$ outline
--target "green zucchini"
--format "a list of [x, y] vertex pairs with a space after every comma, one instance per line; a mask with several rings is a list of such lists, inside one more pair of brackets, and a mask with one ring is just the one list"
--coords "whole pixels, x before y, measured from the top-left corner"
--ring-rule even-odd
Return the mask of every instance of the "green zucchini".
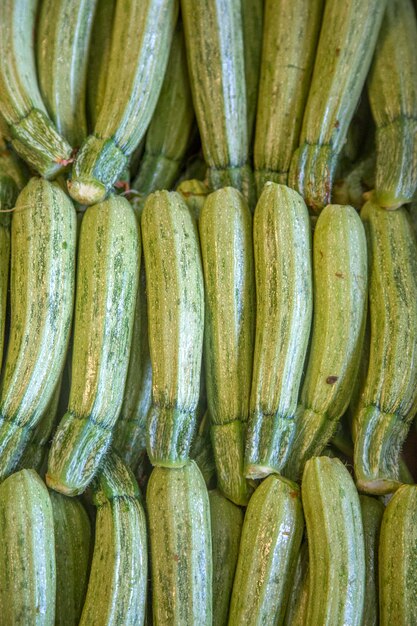
[[368, 92], [373, 115], [376, 126], [376, 165], [375, 198], [379, 205], [387, 208], [394, 209], [410, 201], [417, 187], [417, 59], [415, 53], [415, 43], [417, 39], [417, 21], [411, 0], [390, 0], [387, 5], [375, 51], [374, 59], [368, 78]]
[[79, 500], [67, 497], [51, 491], [50, 495], [53, 512], [55, 544], [56, 576], [56, 597], [55, 626], [77, 626], [79, 622], [87, 588], [90, 556], [91, 531], [89, 518], [83, 506]]
[[87, 591], [79, 626], [143, 626], [145, 617], [145, 605], [147, 590], [147, 575], [148, 563], [146, 519], [138, 486], [133, 474], [115, 453], [110, 453], [104, 459], [93, 484], [93, 500], [97, 510], [96, 516], [94, 549]]
[[250, 415], [245, 454], [245, 474], [252, 478], [261, 478], [273, 472], [279, 472], [285, 463], [294, 426], [294, 417], [310, 332], [312, 309], [311, 241], [309, 217], [305, 203], [296, 192], [284, 186], [269, 181], [265, 186], [257, 205], [254, 217], [254, 240], [256, 291], [257, 297], [255, 346], [250, 404]]
[[400, 451], [417, 408], [417, 243], [405, 208], [392, 212], [384, 210], [369, 200], [360, 212], [367, 234], [369, 259], [369, 290], [370, 342], [369, 365], [358, 395], [353, 426], [355, 448], [354, 453], [354, 468], [358, 488], [366, 493], [383, 494], [395, 490], [400, 484], [398, 472]]
[[2, 539], [0, 543], [0, 611], [2, 624], [13, 626], [54, 626], [56, 577], [53, 512], [48, 490], [35, 471], [24, 469], [8, 477], [0, 486], [0, 534]]
[[313, 212], [319, 213], [323, 207], [330, 203], [337, 158], [344, 144], [348, 128], [361, 94], [371, 61], [387, 0], [346, 0], [342, 5], [336, 0], [326, 1], [309, 94], [305, 109], [299, 142], [299, 146], [293, 155], [288, 179], [289, 185], [299, 191]]
[[258, 196], [261, 194], [264, 184], [268, 181], [286, 184], [292, 156], [298, 144], [302, 121], [310, 84], [323, 10], [323, 0], [294, 0], [290, 3], [283, 0], [266, 0], [265, 7], [264, 31], [254, 153], [255, 176]]
[[152, 404], [147, 420], [147, 451], [152, 464], [172, 467], [184, 465], [188, 459], [190, 444], [195, 430], [196, 412], [199, 397], [204, 321], [204, 289], [199, 240], [195, 222], [180, 195], [175, 192], [157, 191], [148, 197], [142, 215], [142, 234], [147, 287], [148, 325], [150, 351], [153, 375]]
[[147, 488], [147, 501], [151, 554], [153, 624], [160, 626], [178, 624], [190, 626], [212, 626], [212, 550], [209, 499], [204, 480], [194, 461], [190, 461], [181, 468], [171, 468], [157, 467], [153, 469]]
[[113, 429], [121, 408], [129, 361], [140, 261], [140, 235], [134, 213], [128, 201], [121, 196], [112, 196], [106, 201], [88, 208], [84, 215], [80, 231], [73, 343], [71, 388], [68, 409], [59, 424], [50, 449], [46, 479], [48, 486], [67, 495], [76, 495], [83, 492], [93, 477], [110, 443]]
[[294, 436], [291, 443], [289, 460], [284, 471], [292, 480], [297, 480], [302, 473], [306, 461], [313, 456], [319, 455], [334, 434], [338, 421], [348, 407], [359, 364], [365, 328], [367, 303], [367, 254], [365, 230], [357, 213], [351, 206], [328, 205], [319, 216], [315, 228], [313, 244], [314, 288], [314, 312], [311, 344], [306, 373], [301, 392], [296, 415]]
[[230, 187], [215, 191], [207, 197], [199, 218], [199, 227], [205, 286], [205, 309], [204, 354], [208, 405], [211, 422], [211, 434], [219, 490], [236, 504], [246, 505], [250, 494], [243, 472], [244, 442], [249, 409], [249, 401], [253, 354], [255, 315], [255, 284], [252, 235], [252, 218], [248, 205], [239, 191]]
[[299, 487], [294, 483], [275, 475], [270, 475], [264, 480], [251, 497], [244, 519], [238, 559], [230, 606], [229, 625], [251, 624], [267, 624], [282, 625], [284, 618], [287, 604], [303, 533], [304, 524]]
[[287, 605], [287, 609], [285, 615], [284, 626], [305, 626], [309, 589], [309, 571], [308, 544], [306, 540], [302, 544], [299, 552], [291, 590]]
[[263, 34], [264, 0], [241, 0], [242, 24], [243, 33], [245, 73], [247, 112], [248, 138], [248, 144], [250, 153], [252, 147], [255, 128], [257, 104], [258, 100], [258, 90], [262, 52]]
[[111, 48], [106, 73], [106, 86], [102, 103], [93, 132], [84, 142], [76, 157], [68, 187], [71, 197], [82, 204], [90, 205], [103, 200], [128, 164], [129, 158], [141, 140], [149, 124], [157, 102], [167, 64], [171, 42], [178, 14], [177, 0], [147, 0], [140, 2], [131, 0], [116, 3], [111, 40]]
[[360, 495], [360, 501], [363, 527], [365, 551], [365, 595], [363, 616], [361, 626], [378, 626], [379, 622], [378, 615], [378, 551], [381, 523], [384, 512], [384, 507], [383, 503], [376, 499], [368, 496]]
[[306, 626], [326, 625], [337, 626], [360, 626], [362, 622], [365, 590], [365, 562], [364, 537], [359, 497], [352, 479], [344, 464], [337, 458], [315, 457], [306, 462], [302, 483], [302, 498], [307, 530], [309, 550], [309, 595], [306, 620]]

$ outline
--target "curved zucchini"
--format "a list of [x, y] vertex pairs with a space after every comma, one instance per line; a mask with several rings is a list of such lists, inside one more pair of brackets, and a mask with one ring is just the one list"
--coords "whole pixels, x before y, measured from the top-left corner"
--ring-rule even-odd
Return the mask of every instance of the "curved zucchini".
[[305, 109], [298, 147], [292, 158], [288, 180], [291, 187], [297, 189], [313, 212], [318, 213], [331, 201], [331, 194], [337, 158], [344, 144], [348, 128], [361, 94], [371, 61], [387, 0], [346, 0], [342, 5], [336, 0], [331, 0], [326, 2], [311, 84]]
[[93, 484], [93, 500], [97, 510], [95, 526], [95, 541], [87, 592], [79, 626], [143, 626], [145, 617], [145, 605], [147, 590], [147, 574], [148, 564], [146, 519], [138, 486], [133, 474], [115, 453], [111, 453], [105, 457]]
[[235, 189], [228, 187], [216, 191], [207, 197], [199, 217], [199, 227], [205, 286], [205, 309], [204, 354], [208, 406], [211, 423], [211, 435], [219, 489], [236, 504], [245, 505], [249, 498], [249, 490], [243, 472], [245, 431], [249, 412], [249, 400], [252, 371], [255, 315], [255, 278], [254, 273], [251, 213], [242, 195]]
[[7, 478], [0, 486], [0, 534], [2, 539], [0, 543], [0, 609], [2, 623], [15, 626], [54, 626], [56, 577], [53, 511], [48, 491], [34, 470], [22, 470]]
[[305, 626], [306, 615], [307, 611], [309, 588], [309, 571], [308, 544], [305, 539], [302, 544], [299, 552], [293, 580], [292, 586], [287, 605], [284, 622], [284, 626]]
[[237, 566], [230, 607], [229, 624], [283, 624], [287, 604], [303, 533], [304, 524], [299, 487], [294, 483], [275, 475], [270, 475], [264, 480], [251, 497], [244, 519]]
[[364, 608], [362, 622], [362, 626], [378, 626], [379, 622], [378, 616], [379, 612], [378, 607], [378, 549], [379, 543], [381, 522], [384, 514], [384, 507], [383, 503], [376, 499], [371, 497], [360, 495], [360, 501], [363, 527], [365, 551], [365, 593]]
[[103, 200], [128, 164], [129, 157], [140, 142], [149, 124], [157, 102], [168, 60], [170, 47], [178, 12], [177, 0], [145, 0], [139, 3], [134, 0], [126, 0], [116, 3], [112, 33], [111, 49], [106, 74], [106, 87], [101, 108], [93, 132], [83, 143], [73, 166], [72, 177], [68, 182], [68, 188], [72, 198], [82, 204], [90, 205]]
[[261, 478], [273, 472], [279, 472], [285, 463], [294, 426], [294, 417], [310, 332], [312, 312], [311, 239], [309, 218], [305, 203], [297, 193], [287, 187], [271, 182], [266, 184], [256, 207], [254, 218], [254, 239], [256, 292], [257, 296], [255, 345], [248, 434], [246, 439], [245, 470], [246, 475], [253, 478]]
[[140, 235], [134, 213], [128, 201], [121, 196], [111, 196], [107, 201], [88, 208], [83, 217], [79, 241], [71, 388], [68, 409], [59, 424], [50, 449], [46, 479], [48, 486], [67, 495], [75, 495], [83, 492], [93, 477], [110, 443], [113, 429], [121, 408], [129, 361], [140, 261]]
[[147, 420], [147, 450], [152, 464], [172, 467], [184, 465], [188, 459], [191, 440], [195, 431], [196, 411], [199, 397], [204, 321], [204, 287], [197, 228], [186, 205], [176, 192], [159, 191], [152, 194], [147, 199], [142, 216], [142, 230], [147, 289], [149, 342], [153, 375], [152, 404]]
[[153, 622], [159, 626], [178, 624], [185, 624], [189, 626], [212, 626], [212, 554], [209, 499], [204, 480], [194, 461], [190, 461], [181, 468], [171, 468], [157, 467], [153, 469], [147, 488], [147, 505], [151, 552]]
[[302, 483], [302, 498], [309, 544], [309, 559], [310, 565], [309, 596], [306, 620], [308, 626], [326, 624], [333, 626], [360, 626], [362, 622], [365, 588], [365, 562], [364, 539], [359, 497], [352, 479], [344, 464], [337, 458], [315, 457], [306, 462]]
[[392, 492], [400, 485], [398, 472], [400, 451], [417, 408], [417, 243], [405, 208], [390, 213], [368, 200], [361, 212], [367, 235], [369, 259], [369, 308], [371, 329], [369, 363], [366, 377], [361, 388], [354, 416], [354, 468], [358, 488], [368, 493], [381, 494]]
[[258, 96], [258, 88], [260, 73], [263, 39], [264, 0], [242, 0], [241, 8], [244, 49], [244, 55], [247, 111], [248, 141], [249, 151], [251, 152], [255, 127]]

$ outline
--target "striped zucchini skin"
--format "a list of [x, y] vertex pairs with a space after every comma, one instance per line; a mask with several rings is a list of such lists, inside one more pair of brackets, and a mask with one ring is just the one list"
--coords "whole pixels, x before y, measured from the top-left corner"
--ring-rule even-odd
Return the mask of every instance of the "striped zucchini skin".
[[208, 406], [212, 425], [211, 434], [219, 489], [236, 504], [245, 505], [249, 498], [249, 490], [243, 472], [245, 431], [249, 412], [249, 402], [254, 342], [255, 308], [255, 284], [252, 233], [252, 218], [248, 205], [240, 192], [231, 186], [215, 191], [207, 197], [199, 218], [199, 227], [205, 286], [205, 309], [204, 354]]
[[368, 200], [361, 212], [367, 235], [369, 259], [370, 354], [368, 370], [360, 391], [354, 417], [353, 429], [355, 438], [354, 467], [358, 488], [367, 493], [382, 494], [391, 492], [399, 486], [398, 466], [400, 451], [417, 407], [417, 243], [405, 208], [390, 213]]
[[379, 622], [378, 616], [379, 612], [378, 607], [378, 550], [381, 524], [384, 512], [384, 506], [382, 502], [372, 497], [361, 495], [360, 500], [363, 527], [365, 551], [365, 593], [364, 608], [362, 622], [362, 626], [378, 626]]
[[145, 605], [147, 590], [148, 559], [146, 518], [138, 485], [132, 473], [117, 455], [113, 452], [105, 457], [93, 485], [93, 500], [97, 510], [95, 526], [95, 541], [87, 592], [79, 626], [141, 626], [145, 619]]
[[240, 190], [252, 206], [253, 194], [252, 173], [248, 165], [248, 147], [247, 114], [241, 0], [216, 0], [212, 2], [193, 2], [193, 0], [181, 0], [181, 4], [193, 101], [201, 138], [204, 157], [209, 168], [208, 175], [210, 186], [215, 189], [227, 186], [233, 186]]
[[188, 459], [191, 440], [195, 429], [196, 410], [199, 397], [204, 323], [204, 289], [199, 240], [196, 226], [185, 203], [176, 192], [159, 191], [149, 195], [141, 219], [147, 287], [148, 324], [150, 351], [153, 375], [152, 404], [147, 420], [147, 451], [152, 464], [173, 467], [184, 465]]
[[11, 232], [11, 322], [8, 347], [0, 390], [0, 475], [3, 479], [16, 468], [31, 436], [31, 432], [41, 418], [50, 402], [62, 370], [69, 339], [72, 318], [75, 270], [75, 213], [72, 203], [63, 191], [55, 184], [39, 178], [32, 178], [20, 194], [13, 214]]
[[318, 214], [330, 201], [337, 158], [344, 144], [348, 127], [360, 96], [370, 65], [387, 0], [348, 0], [341, 5], [338, 0], [331, 0], [326, 2], [311, 84], [304, 114], [298, 148], [293, 155], [288, 179], [289, 185], [301, 193], [310, 209]]
[[71, 389], [67, 412], [60, 421], [50, 449], [46, 479], [48, 486], [67, 495], [76, 495], [83, 492], [93, 477], [110, 443], [113, 429], [121, 408], [129, 361], [138, 280], [141, 243], [137, 222], [132, 208], [127, 200], [121, 196], [112, 196], [104, 202], [88, 208], [83, 217], [79, 239], [79, 247], [73, 344]]
[[157, 626], [176, 624], [185, 624], [189, 626], [212, 626], [212, 553], [209, 499], [203, 478], [194, 461], [190, 461], [181, 468], [169, 468], [157, 467], [153, 469], [147, 488], [147, 509], [148, 513], [151, 555], [153, 623]]
[[33, 37], [38, 0], [4, 0], [0, 7], [0, 57], [2, 61], [0, 69], [0, 112], [7, 124], [13, 145], [19, 155], [44, 177], [53, 178], [65, 168], [71, 155], [71, 147], [59, 133], [49, 118], [40, 94], [37, 82]]
[[376, 127], [376, 169], [375, 192], [376, 202], [384, 207], [394, 209], [410, 201], [417, 187], [417, 59], [415, 53], [415, 42], [417, 38], [417, 20], [411, 0], [389, 0], [376, 47], [374, 58], [368, 79], [368, 88], [369, 98]]
[[56, 593], [55, 626], [77, 626], [79, 622], [87, 588], [91, 541], [91, 530], [89, 518], [81, 502], [74, 498], [68, 498], [51, 490], [50, 495], [53, 512], [55, 543], [56, 577]]
[[365, 230], [357, 213], [351, 206], [328, 205], [319, 216], [315, 229], [313, 245], [314, 287], [314, 311], [312, 335], [308, 363], [296, 415], [294, 437], [291, 443], [291, 450], [285, 473], [294, 480], [299, 478], [308, 459], [321, 453], [336, 430], [338, 421], [348, 407], [359, 364], [365, 328], [367, 304], [367, 252]]
[[258, 89], [260, 74], [263, 34], [264, 0], [241, 0], [242, 24], [243, 32], [245, 73], [247, 112], [248, 138], [249, 151], [251, 152], [255, 127], [258, 96]]
[[160, 189], [170, 189], [179, 176], [186, 154], [194, 124], [194, 113], [187, 63], [184, 36], [182, 23], [178, 22], [173, 38], [167, 67], [159, 98], [146, 135], [145, 151], [132, 187], [144, 195]]
[[306, 626], [326, 625], [330, 626], [361, 625], [363, 612], [365, 588], [365, 564], [364, 539], [359, 498], [353, 481], [347, 469], [339, 459], [326, 457], [315, 457], [306, 462], [302, 483], [302, 500], [309, 542], [310, 586], [306, 620]]
[[116, 4], [109, 61], [106, 73], [106, 87], [101, 108], [93, 132], [83, 143], [73, 166], [72, 177], [67, 183], [71, 197], [82, 204], [90, 205], [102, 201], [127, 165], [129, 157], [139, 143], [147, 129], [158, 100], [169, 55], [170, 46], [178, 14], [177, 0], [147, 0], [139, 3], [134, 0], [125, 0]]
[[54, 626], [56, 576], [54, 527], [52, 507], [48, 491], [34, 470], [22, 470], [7, 478], [0, 486], [0, 532], [2, 539], [0, 543], [0, 609], [2, 623], [15, 626]]
[[312, 284], [310, 224], [306, 205], [298, 194], [287, 187], [271, 182], [266, 184], [256, 207], [254, 218], [254, 242], [256, 289], [256, 331], [250, 406], [250, 415], [245, 454], [245, 474], [253, 478], [261, 478], [273, 472], [279, 472], [286, 461], [293, 429], [299, 389], [309, 339], [312, 313]]
[[262, 57], [259, 90], [254, 155], [255, 176], [258, 196], [261, 194], [264, 184], [268, 181], [286, 184], [292, 156], [298, 144], [305, 106], [308, 94], [323, 11], [323, 0], [294, 0], [290, 3], [283, 0], [266, 0]]
[[213, 573], [213, 623], [217, 626], [227, 626], [230, 599], [238, 556], [243, 520], [243, 510], [225, 498], [218, 489], [209, 491], [212, 545]]
[[264, 480], [251, 497], [244, 519], [237, 566], [234, 582], [229, 615], [229, 626], [241, 624], [271, 624], [282, 625], [302, 538], [304, 523], [299, 486], [276, 475], [271, 475]]
[[400, 626], [408, 626], [417, 622], [417, 611], [416, 592], [417, 584], [416, 555], [415, 548], [417, 540], [417, 530], [415, 522], [417, 511], [417, 485], [403, 485], [393, 496], [389, 502], [383, 515], [380, 533], [379, 550], [379, 625], [384, 626], [390, 626], [394, 624]]
[[287, 609], [285, 615], [284, 626], [305, 626], [306, 615], [308, 602], [309, 586], [309, 570], [308, 547], [306, 539], [302, 544], [299, 552], [290, 594], [287, 605]]
[[59, 133], [67, 139], [72, 146], [79, 146], [87, 134], [86, 105], [86, 83], [89, 45], [94, 14], [97, 0], [42, 0], [37, 28], [37, 66], [40, 90], [47, 110]]

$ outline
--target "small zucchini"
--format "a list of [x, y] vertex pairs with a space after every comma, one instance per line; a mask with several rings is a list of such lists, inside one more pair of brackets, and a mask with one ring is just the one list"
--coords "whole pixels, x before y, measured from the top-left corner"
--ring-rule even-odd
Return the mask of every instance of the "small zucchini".
[[365, 595], [363, 617], [361, 626], [378, 626], [379, 622], [379, 605], [378, 582], [378, 573], [379, 569], [378, 560], [378, 550], [380, 535], [380, 529], [384, 511], [384, 506], [382, 502], [372, 497], [361, 495], [360, 500], [363, 527], [365, 551]]

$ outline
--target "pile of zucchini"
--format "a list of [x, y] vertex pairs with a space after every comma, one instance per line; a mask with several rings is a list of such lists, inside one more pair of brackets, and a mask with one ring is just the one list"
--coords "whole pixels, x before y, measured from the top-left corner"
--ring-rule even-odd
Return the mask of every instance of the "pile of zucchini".
[[417, 487], [401, 453], [417, 410], [417, 15], [410, 0], [0, 0], [0, 622], [6, 626], [141, 626], [303, 626], [410, 626], [417, 623]]

